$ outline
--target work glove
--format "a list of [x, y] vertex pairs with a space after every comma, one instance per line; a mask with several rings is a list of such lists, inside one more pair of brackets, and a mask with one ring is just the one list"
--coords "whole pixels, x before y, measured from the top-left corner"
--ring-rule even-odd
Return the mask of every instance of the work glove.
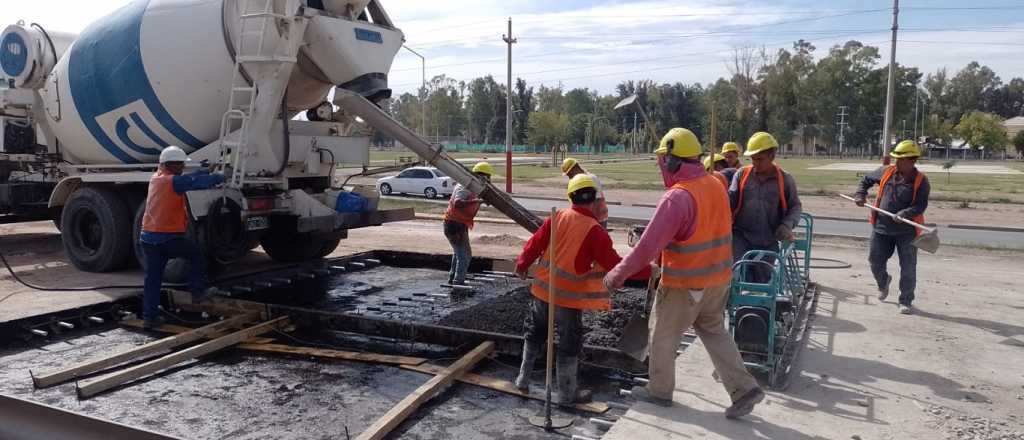
[[775, 233], [775, 239], [779, 241], [788, 241], [793, 240], [794, 236], [791, 229], [787, 225], [781, 224], [776, 228]]
[[906, 220], [912, 217], [912, 213], [910, 209], [908, 208], [899, 211], [895, 213], [896, 217], [900, 220]]
[[860, 207], [861, 207], [865, 206], [866, 202], [866, 199], [862, 197], [858, 197], [857, 199], [856, 197], [855, 204]]

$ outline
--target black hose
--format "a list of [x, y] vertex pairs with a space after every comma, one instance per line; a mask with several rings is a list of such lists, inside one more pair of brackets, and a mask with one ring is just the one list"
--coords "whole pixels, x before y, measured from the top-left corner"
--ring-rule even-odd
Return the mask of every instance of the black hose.
[[[20, 278], [6, 259], [2, 252], [0, 252], [0, 259], [14, 280], [29, 288], [40, 291], [54, 292], [65, 291], [90, 291], [101, 290], [124, 289], [140, 289], [144, 287], [143, 285], [112, 285], [85, 287], [78, 287], [62, 288], [38, 286], [27, 282]], [[173, 287], [184, 286], [184, 284], [168, 284]]]
[[810, 265], [809, 268], [812, 269], [847, 269], [852, 267], [852, 264], [846, 262], [842, 260], [825, 258], [818, 258], [812, 257], [809, 261], [820, 261], [824, 262], [837, 263], [836, 265], [828, 266], [820, 266]]
[[284, 145], [284, 153], [281, 165], [274, 175], [279, 177], [287, 167], [290, 155], [290, 140], [289, 119], [287, 109], [287, 88], [281, 100], [281, 120], [283, 125]]

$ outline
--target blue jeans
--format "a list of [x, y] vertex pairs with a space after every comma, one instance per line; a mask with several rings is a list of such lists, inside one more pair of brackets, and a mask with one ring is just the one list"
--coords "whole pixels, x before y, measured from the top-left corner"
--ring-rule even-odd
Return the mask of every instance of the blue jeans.
[[205, 281], [206, 261], [200, 249], [195, 243], [184, 237], [175, 237], [156, 245], [143, 242], [142, 245], [145, 256], [146, 268], [143, 303], [143, 318], [147, 320], [154, 319], [159, 315], [160, 295], [163, 279], [164, 270], [168, 261], [174, 258], [185, 258], [189, 260], [190, 270], [188, 282], [190, 290], [193, 295], [201, 295], [205, 290]]
[[888, 281], [887, 262], [894, 252], [898, 254], [900, 269], [899, 289], [900, 289], [899, 303], [910, 306], [915, 297], [917, 250], [911, 243], [915, 239], [915, 234], [889, 235], [880, 234], [872, 232], [869, 254], [870, 267], [879, 289], [883, 289]]
[[454, 250], [449, 275], [449, 283], [459, 284], [464, 283], [469, 267], [472, 256], [472, 252], [468, 232], [468, 227], [462, 223], [446, 221], [444, 224], [444, 234]]

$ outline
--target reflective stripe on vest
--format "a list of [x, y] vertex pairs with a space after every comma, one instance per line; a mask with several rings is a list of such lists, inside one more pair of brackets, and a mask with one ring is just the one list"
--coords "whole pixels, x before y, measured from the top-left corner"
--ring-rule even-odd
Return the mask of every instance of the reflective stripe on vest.
[[160, 169], [151, 178], [149, 183], [145, 210], [142, 223], [142, 230], [148, 232], [171, 233], [185, 233], [187, 226], [187, 214], [184, 196], [177, 193], [173, 190], [173, 174]]
[[[741, 177], [739, 181], [738, 188], [737, 206], [733, 211], [733, 216], [737, 215], [742, 208], [745, 186], [750, 175], [754, 174], [752, 165], [747, 165], [739, 170]], [[784, 177], [782, 173], [782, 169], [777, 165], [773, 165], [775, 169], [776, 173], [777, 182], [780, 206], [783, 212], [788, 211], [788, 204], [785, 195]]]
[[[896, 173], [897, 169], [895, 166], [891, 166], [885, 170], [880, 181], [879, 188], [874, 205], [876, 208], [880, 208], [883, 193], [888, 182]], [[912, 199], [911, 204], [916, 203], [919, 189], [925, 176], [918, 170], [913, 183]], [[909, 219], [920, 224], [924, 224], [925, 220], [923, 213]], [[876, 211], [870, 211], [869, 216], [869, 224], [876, 224], [877, 215]], [[915, 227], [916, 235], [921, 235], [921, 230]]]
[[531, 270], [534, 280], [531, 286], [531, 291], [534, 296], [546, 302], [549, 298], [549, 288], [552, 282], [557, 289], [555, 304], [562, 307], [587, 310], [611, 310], [610, 294], [603, 285], [602, 279], [606, 273], [597, 265], [584, 274], [576, 274], [575, 261], [587, 236], [594, 226], [599, 226], [598, 222], [593, 218], [570, 209], [559, 211], [552, 220], [552, 225], [555, 229], [554, 256], [554, 271], [549, 271], [549, 255], [544, 255], [540, 264]]
[[699, 178], [677, 183], [672, 189], [686, 190], [694, 200], [696, 207], [695, 223], [692, 236], [685, 240], [671, 242], [661, 254], [662, 264], [662, 276], [661, 281], [666, 287], [696, 289], [718, 286], [729, 283], [731, 277], [732, 255], [732, 218], [730, 214], [728, 196], [719, 181], [709, 174]]

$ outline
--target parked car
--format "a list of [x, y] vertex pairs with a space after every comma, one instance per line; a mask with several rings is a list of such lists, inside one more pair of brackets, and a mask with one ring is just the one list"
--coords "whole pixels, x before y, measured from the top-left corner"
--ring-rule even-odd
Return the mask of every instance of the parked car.
[[377, 181], [379, 191], [382, 195], [399, 194], [413, 194], [422, 195], [429, 199], [440, 197], [450, 197], [454, 189], [455, 182], [436, 168], [430, 167], [410, 167], [397, 175], [382, 178]]

